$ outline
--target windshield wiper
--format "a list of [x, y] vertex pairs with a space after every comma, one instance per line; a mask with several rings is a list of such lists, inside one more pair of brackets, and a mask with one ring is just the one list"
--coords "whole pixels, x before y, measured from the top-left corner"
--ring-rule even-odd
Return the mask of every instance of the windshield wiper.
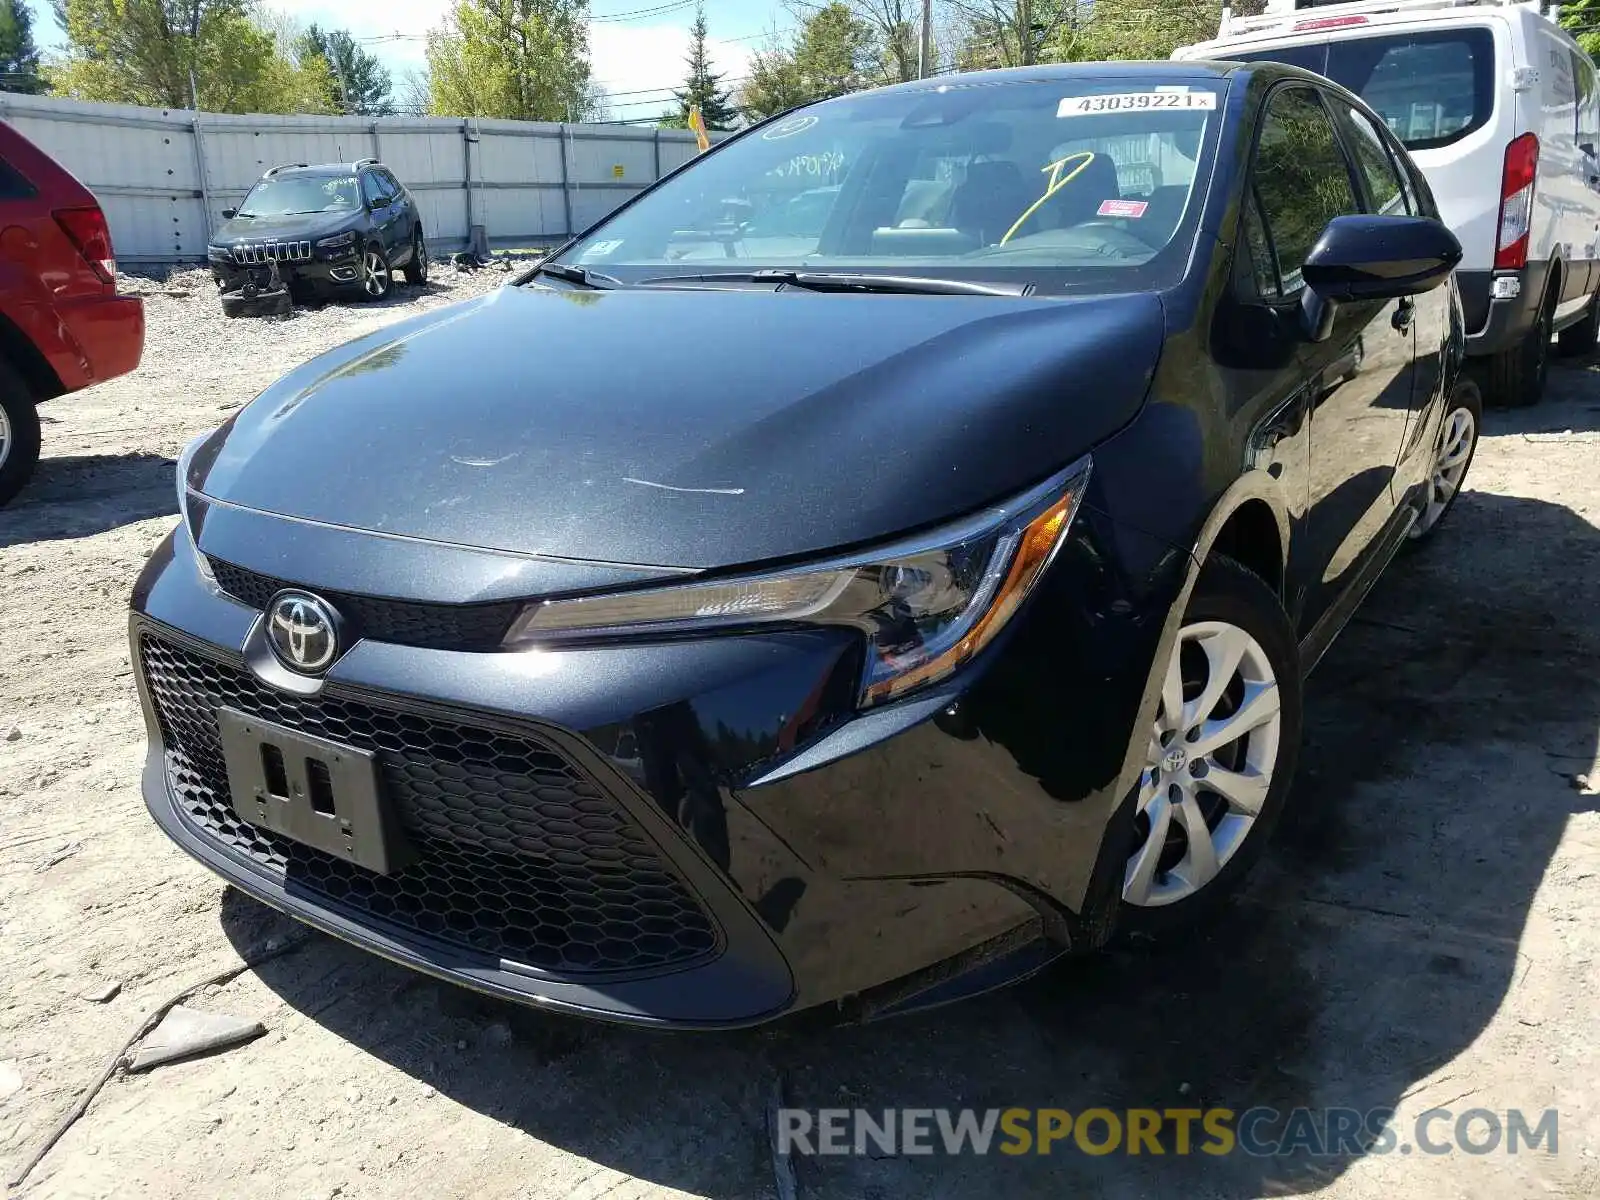
[[605, 290], [625, 286], [622, 281], [608, 275], [585, 268], [561, 263], [542, 263], [537, 266], [529, 277], [545, 274], [564, 281], [595, 289]]
[[729, 282], [774, 283], [817, 292], [851, 292], [893, 294], [966, 295], [1020, 297], [1033, 294], [1033, 283], [1015, 284], [862, 273], [820, 272], [785, 269], [762, 269], [757, 271], [666, 276], [640, 281], [640, 286], [678, 282], [714, 283]]

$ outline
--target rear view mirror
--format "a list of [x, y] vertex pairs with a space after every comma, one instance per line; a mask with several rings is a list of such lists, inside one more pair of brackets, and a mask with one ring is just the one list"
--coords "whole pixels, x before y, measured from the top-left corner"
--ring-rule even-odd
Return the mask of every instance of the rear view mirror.
[[1462, 259], [1460, 242], [1442, 223], [1427, 217], [1361, 215], [1336, 217], [1329, 223], [1304, 262], [1303, 277], [1307, 286], [1302, 305], [1306, 336], [1315, 342], [1325, 339], [1331, 329], [1332, 307], [1342, 303], [1395, 299], [1428, 292], [1444, 283]]

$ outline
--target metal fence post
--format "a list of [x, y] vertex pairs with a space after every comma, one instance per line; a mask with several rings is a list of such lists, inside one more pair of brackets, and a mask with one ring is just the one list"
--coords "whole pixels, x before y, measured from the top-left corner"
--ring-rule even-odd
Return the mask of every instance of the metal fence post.
[[573, 200], [571, 184], [572, 169], [568, 157], [568, 127], [564, 122], [560, 127], [561, 169], [561, 178], [565, 217], [565, 236], [570, 239], [575, 233], [573, 217]]
[[373, 157], [381, 161], [382, 159], [382, 148], [376, 120], [374, 120], [368, 124], [373, 147]]
[[662, 172], [661, 143], [661, 130], [658, 125], [654, 130], [653, 144], [654, 166], [653, 181], [657, 181], [661, 178]]
[[195, 109], [191, 125], [191, 132], [194, 146], [203, 211], [203, 222], [206, 239], [208, 244], [212, 228], [212, 212], [211, 197], [208, 178], [208, 170], [199, 111]]

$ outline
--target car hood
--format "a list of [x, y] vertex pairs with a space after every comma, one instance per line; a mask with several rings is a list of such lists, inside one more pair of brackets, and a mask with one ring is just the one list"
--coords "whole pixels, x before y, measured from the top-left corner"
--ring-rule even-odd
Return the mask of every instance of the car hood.
[[234, 218], [221, 224], [210, 238], [211, 244], [224, 245], [246, 242], [301, 240], [318, 238], [339, 232], [353, 224], [357, 215], [349, 210], [324, 214], [299, 214], [288, 216], [253, 218]]
[[196, 450], [187, 477], [190, 489], [231, 505], [343, 527], [526, 554], [617, 563], [710, 568], [809, 554], [877, 540], [969, 513], [1049, 476], [1132, 419], [1143, 402], [1164, 336], [1160, 301], [1150, 294], [1060, 300], [654, 288], [610, 291], [510, 287], [389, 328], [318, 357], [276, 383]]

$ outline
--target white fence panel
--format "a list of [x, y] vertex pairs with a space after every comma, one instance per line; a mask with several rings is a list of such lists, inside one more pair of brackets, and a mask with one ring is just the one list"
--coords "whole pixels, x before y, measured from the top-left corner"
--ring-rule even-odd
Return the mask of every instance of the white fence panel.
[[285, 163], [347, 162], [372, 156], [381, 159], [414, 193], [429, 241], [439, 253], [467, 246], [479, 226], [491, 246], [548, 246], [591, 224], [696, 153], [693, 134], [612, 126], [402, 117], [382, 118], [213, 114], [109, 105], [0, 93], [0, 116], [74, 172], [99, 197], [105, 209], [119, 260], [129, 263], [203, 262], [209, 233], [267, 169]]

